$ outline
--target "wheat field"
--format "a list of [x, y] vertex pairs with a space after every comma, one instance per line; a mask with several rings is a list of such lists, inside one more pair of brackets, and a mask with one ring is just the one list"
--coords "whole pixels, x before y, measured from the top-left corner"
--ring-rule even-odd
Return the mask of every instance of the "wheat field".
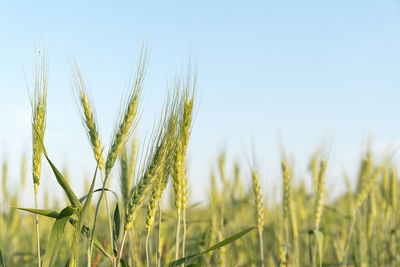
[[[19, 190], [11, 190], [7, 185], [9, 163], [6, 156], [2, 163], [2, 178], [0, 229], [0, 266], [237, 266], [400, 266], [400, 218], [398, 169], [391, 160], [378, 161], [369, 147], [360, 159], [356, 178], [344, 176], [347, 186], [335, 199], [328, 198], [331, 189], [325, 183], [330, 160], [323, 150], [309, 156], [308, 176], [297, 180], [293, 161], [287, 158], [283, 150], [280, 156], [281, 176], [262, 178], [280, 180], [279, 190], [281, 197], [275, 201], [265, 198], [268, 191], [260, 181], [260, 171], [246, 162], [238, 162], [231, 166], [226, 163], [226, 153], [218, 154], [217, 168], [208, 176], [210, 187], [203, 203], [192, 203], [189, 189], [193, 181], [188, 174], [187, 153], [194, 121], [193, 111], [198, 108], [196, 64], [188, 64], [187, 72], [177, 74], [156, 120], [150, 137], [140, 145], [145, 146], [144, 153], [138, 153], [138, 141], [135, 133], [136, 125], [141, 123], [138, 111], [141, 105], [148, 64], [145, 48], [142, 50], [129, 91], [120, 105], [120, 116], [115, 121], [115, 126], [109, 147], [103, 145], [104, 141], [99, 136], [95, 105], [88, 94], [84, 78], [78, 66], [78, 60], [74, 59], [72, 81], [74, 95], [82, 123], [82, 131], [86, 132], [96, 165], [86, 182], [85, 195], [77, 195], [64, 172], [52, 162], [53, 155], [47, 153], [46, 136], [47, 103], [48, 77], [46, 53], [37, 56], [33, 89], [31, 93], [32, 123], [32, 158], [21, 157], [19, 188], [32, 187], [30, 199], [35, 200], [30, 207], [21, 206]], [[52, 177], [64, 192], [57, 200], [49, 200], [47, 189], [41, 187], [41, 169], [44, 164], [49, 165], [53, 173]], [[119, 189], [110, 188], [111, 179], [118, 180]], [[305, 179], [312, 180], [312, 187], [306, 186]], [[43, 199], [44, 206], [38, 206], [38, 198]], [[111, 175], [111, 169], [117, 169], [116, 175]], [[95, 187], [96, 181], [103, 186]]]

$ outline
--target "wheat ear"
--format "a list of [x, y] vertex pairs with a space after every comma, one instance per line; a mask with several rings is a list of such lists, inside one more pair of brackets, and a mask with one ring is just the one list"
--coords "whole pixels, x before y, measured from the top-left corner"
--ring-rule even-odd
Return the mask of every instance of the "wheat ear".
[[326, 160], [322, 159], [320, 163], [320, 165], [318, 177], [318, 182], [316, 194], [315, 207], [314, 213], [315, 219], [315, 231], [319, 231], [319, 227], [321, 219], [323, 208], [323, 196], [325, 188], [324, 185], [326, 169]]
[[283, 181], [283, 196], [282, 200], [283, 206], [283, 213], [285, 228], [285, 234], [286, 242], [288, 245], [289, 241], [289, 227], [290, 197], [291, 178], [292, 180], [290, 169], [286, 160], [282, 160], [281, 164]]

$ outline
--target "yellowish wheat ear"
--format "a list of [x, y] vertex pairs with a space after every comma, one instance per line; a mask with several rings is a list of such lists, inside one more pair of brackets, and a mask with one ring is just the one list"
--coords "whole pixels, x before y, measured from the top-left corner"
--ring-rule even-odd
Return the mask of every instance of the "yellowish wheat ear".
[[102, 171], [104, 167], [104, 163], [101, 144], [99, 136], [97, 123], [94, 108], [89, 99], [87, 91], [86, 86], [76, 60], [75, 61], [75, 68], [74, 83], [76, 94], [77, 101], [81, 112], [81, 117], [88, 137], [96, 160], [98, 162], [99, 168]]
[[254, 194], [256, 199], [257, 221], [257, 225], [258, 231], [262, 233], [263, 232], [264, 220], [264, 212], [262, 195], [259, 180], [258, 175], [257, 173], [253, 171], [252, 173], [253, 189]]
[[281, 165], [282, 169], [283, 185], [283, 208], [284, 218], [288, 218], [289, 207], [290, 199], [291, 176], [290, 167], [289, 169], [288, 163], [284, 160], [282, 160]]
[[120, 119], [116, 129], [115, 129], [113, 137], [110, 148], [108, 152], [106, 161], [105, 166], [105, 176], [108, 177], [111, 170], [115, 162], [122, 147], [135, 125], [135, 121], [138, 110], [139, 97], [143, 88], [144, 78], [146, 70], [146, 60], [145, 56], [142, 52], [139, 62], [135, 81], [127, 102], [126, 102]]
[[314, 213], [315, 219], [315, 228], [318, 232], [321, 219], [323, 207], [323, 196], [325, 189], [324, 185], [326, 169], [326, 160], [322, 159], [320, 163], [319, 173], [318, 178], [318, 184], [316, 194], [315, 209]]
[[361, 207], [362, 204], [368, 195], [375, 183], [379, 175], [382, 171], [382, 167], [380, 166], [378, 166], [373, 173], [370, 179], [368, 180], [366, 180], [362, 187], [360, 189], [358, 194], [357, 194], [355, 203], [356, 207], [357, 208]]
[[397, 196], [398, 182], [397, 173], [395, 168], [391, 168], [390, 171], [391, 186], [390, 187], [390, 194], [391, 206], [393, 210], [393, 212], [396, 212], [397, 210]]
[[47, 65], [46, 60], [45, 53], [42, 53], [42, 57], [36, 59], [35, 76], [35, 82], [33, 99], [32, 106], [32, 123], [33, 127], [32, 132], [32, 170], [34, 186], [36, 189], [40, 183], [41, 170], [42, 154], [42, 150], [39, 139], [43, 140], [45, 132], [46, 124], [47, 96]]

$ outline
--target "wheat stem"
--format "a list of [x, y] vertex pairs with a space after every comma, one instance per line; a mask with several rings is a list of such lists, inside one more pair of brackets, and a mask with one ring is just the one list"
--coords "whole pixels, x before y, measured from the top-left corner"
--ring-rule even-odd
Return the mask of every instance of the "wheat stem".
[[91, 241], [89, 238], [87, 241], [87, 247], [86, 251], [87, 257], [87, 267], [90, 267], [91, 265]]
[[176, 232], [175, 249], [175, 260], [178, 260], [179, 256], [179, 251], [180, 235], [180, 229], [181, 217], [180, 210], [178, 210], [177, 217], [177, 225]]
[[346, 243], [344, 253], [344, 257], [343, 266], [345, 267], [347, 266], [348, 258], [348, 252], [350, 245], [352, 234], [354, 227], [355, 222], [357, 213], [358, 213], [358, 209], [356, 209], [353, 215], [349, 226], [348, 235], [346, 241]]
[[[37, 246], [37, 250], [38, 266], [40, 267], [41, 265], [41, 261], [40, 244], [40, 239], [39, 222], [39, 218], [38, 214], [36, 214], [35, 219], [36, 228]], [[34, 186], [35, 208], [38, 209], [38, 198], [37, 196], [38, 186], [36, 183]]]
[[319, 228], [322, 214], [323, 210], [323, 203], [324, 185], [326, 169], [326, 160], [322, 159], [320, 163], [320, 165], [318, 177], [318, 183], [316, 187], [317, 188], [316, 195], [314, 215], [315, 217], [315, 231], [319, 231]]
[[146, 253], [146, 266], [149, 267], [150, 265], [149, 250], [149, 240], [150, 232], [147, 232], [145, 245]]
[[182, 247], [182, 257], [185, 257], [186, 256], [185, 253], [186, 235], [186, 209], [183, 209], [182, 214], [182, 220], [183, 230]]
[[261, 266], [265, 266], [264, 254], [263, 247], [263, 243], [262, 230], [261, 232], [258, 228], [259, 245], [260, 254], [261, 262]]
[[[101, 172], [102, 185], [102, 189], [96, 206], [94, 218], [94, 221], [91, 234], [91, 246], [90, 250], [91, 254], [92, 254], [95, 229], [96, 228], [98, 215], [99, 209], [103, 195], [104, 194], [107, 180], [107, 177], [103, 178], [103, 173]], [[109, 231], [110, 236], [111, 248], [113, 247], [113, 242], [112, 225], [108, 202], [107, 196], [105, 194], [105, 201], [107, 216], [108, 217]], [[115, 260], [113, 256], [112, 262], [113, 260], [113, 265], [115, 264]]]
[[[31, 98], [32, 112], [32, 127], [33, 125], [32, 134], [32, 171], [34, 187], [35, 201], [35, 206], [37, 209], [37, 193], [40, 182], [41, 170], [42, 150], [38, 140], [43, 140], [45, 132], [46, 124], [47, 95], [47, 67], [46, 54], [44, 50], [40, 59], [38, 55], [36, 58], [33, 102]], [[36, 228], [38, 264], [39, 267], [41, 266], [40, 249], [40, 236], [38, 215], [37, 214], [35, 219], [36, 223]], [[40, 56], [40, 50], [38, 54]]]
[[259, 242], [260, 254], [261, 266], [264, 266], [264, 261], [263, 244], [263, 240], [262, 236], [264, 223], [264, 211], [263, 202], [260, 184], [259, 180], [258, 175], [254, 170], [251, 174], [252, 178], [253, 186], [253, 191], [255, 199], [256, 209], [256, 214], [257, 227]]
[[116, 261], [116, 267], [120, 266], [119, 265], [123, 250], [124, 245], [125, 243], [127, 232], [127, 230], [124, 230], [123, 236], [121, 242], [117, 256]]

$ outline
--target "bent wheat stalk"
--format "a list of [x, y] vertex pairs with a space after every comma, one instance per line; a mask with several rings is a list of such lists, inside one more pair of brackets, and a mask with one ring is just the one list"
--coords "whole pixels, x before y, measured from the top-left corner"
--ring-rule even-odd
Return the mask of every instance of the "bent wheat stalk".
[[142, 172], [143, 173], [130, 198], [130, 202], [126, 204], [125, 220], [123, 236], [119, 249], [117, 257], [117, 267], [122, 254], [127, 233], [132, 226], [138, 211], [145, 201], [149, 194], [153, 189], [155, 190], [162, 185], [159, 178], [168, 175], [174, 151], [175, 151], [175, 141], [174, 143], [177, 120], [176, 117], [175, 106], [176, 100], [173, 99], [172, 104], [168, 106], [154, 138], [151, 140], [150, 145], [154, 144], [148, 151], [145, 167]]
[[[100, 140], [98, 130], [94, 107], [89, 99], [87, 92], [86, 85], [84, 81], [75, 57], [74, 58], [75, 67], [74, 78], [74, 82], [76, 94], [76, 100], [81, 113], [81, 118], [91, 145], [96, 161], [99, 167], [101, 179], [104, 184], [104, 175], [103, 177], [104, 163], [102, 149]], [[113, 237], [111, 217], [109, 209], [108, 198], [105, 194], [105, 198], [106, 214], [108, 219], [109, 231], [109, 235]], [[88, 250], [89, 255], [87, 256], [88, 260], [87, 266], [90, 266], [91, 262], [91, 246]], [[111, 246], [112, 244], [112, 238], [110, 238]]]

